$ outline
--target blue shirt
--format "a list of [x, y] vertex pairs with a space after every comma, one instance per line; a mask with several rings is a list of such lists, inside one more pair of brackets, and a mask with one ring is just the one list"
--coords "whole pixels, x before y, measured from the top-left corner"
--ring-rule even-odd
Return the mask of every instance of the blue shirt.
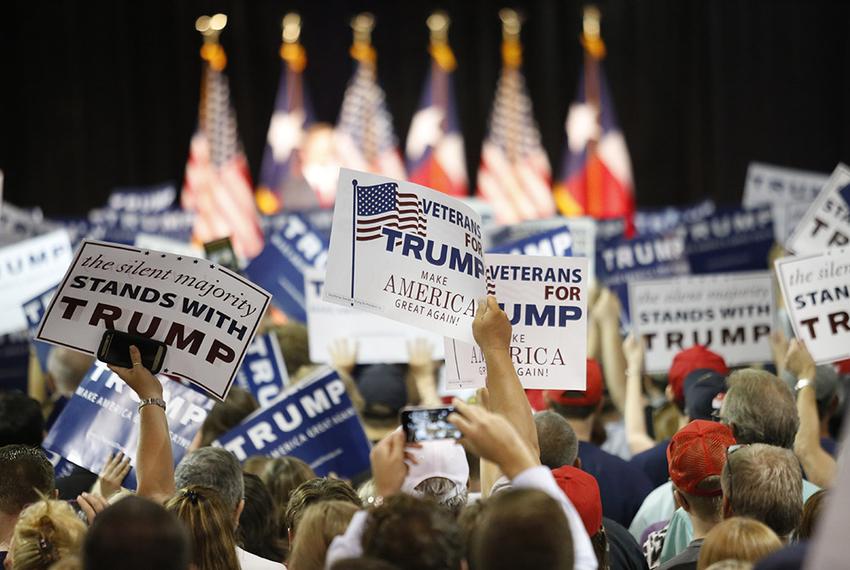
[[667, 448], [671, 439], [666, 439], [651, 448], [635, 455], [631, 458], [630, 463], [642, 471], [649, 479], [655, 489], [668, 481], [669, 475], [667, 456]]
[[637, 468], [626, 461], [602, 450], [591, 443], [581, 441], [579, 445], [578, 455], [581, 460], [581, 468], [595, 477], [599, 485], [602, 502], [604, 516], [614, 520], [624, 526], [628, 526], [645, 498], [654, 489], [648, 478]]

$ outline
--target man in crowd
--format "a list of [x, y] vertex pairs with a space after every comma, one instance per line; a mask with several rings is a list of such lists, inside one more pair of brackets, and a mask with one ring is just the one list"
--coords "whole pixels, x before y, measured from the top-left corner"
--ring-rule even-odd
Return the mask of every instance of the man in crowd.
[[54, 475], [52, 466], [41, 449], [34, 446], [13, 444], [0, 447], [0, 562], [5, 560], [11, 538], [20, 513], [27, 505], [38, 501], [41, 496], [54, 496]]

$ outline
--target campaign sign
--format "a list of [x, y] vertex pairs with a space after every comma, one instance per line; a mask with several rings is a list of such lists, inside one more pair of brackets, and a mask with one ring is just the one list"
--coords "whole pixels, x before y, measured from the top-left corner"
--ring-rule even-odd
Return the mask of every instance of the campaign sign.
[[480, 217], [469, 207], [448, 195], [414, 184], [367, 173], [341, 169], [335, 206], [324, 296], [327, 301], [350, 306], [467, 342], [473, 342], [471, 326], [478, 300], [486, 296], [486, 280]]
[[[22, 303], [22, 308], [25, 314], [27, 321], [27, 325], [31, 338], [34, 338], [37, 333], [37, 329], [56, 290], [56, 287], [52, 287], [47, 290]], [[32, 343], [38, 361], [42, 371], [47, 373], [47, 361], [52, 345], [41, 341], [33, 340]]]
[[785, 214], [789, 205], [811, 205], [828, 179], [828, 175], [821, 173], [781, 167], [752, 161], [748, 167], [742, 204], [746, 209], [769, 204], [774, 212], [774, 238], [777, 243], [785, 243], [799, 219]]
[[828, 248], [844, 247], [850, 244], [850, 168], [840, 162], [811, 206], [794, 230], [786, 245], [789, 250], [797, 254], [808, 254], [819, 253]]
[[109, 195], [108, 206], [111, 210], [123, 212], [156, 213], [168, 210], [174, 203], [177, 196], [177, 190], [173, 183], [169, 182], [149, 187], [137, 187], [117, 188]]
[[789, 317], [796, 337], [804, 341], [810, 353], [818, 364], [825, 364], [850, 357], [850, 249], [841, 248], [810, 256], [787, 257], [776, 260], [775, 267]]
[[597, 280], [617, 294], [623, 307], [623, 322], [628, 323], [630, 313], [627, 283], [634, 281], [690, 274], [690, 268], [685, 252], [685, 236], [680, 232], [672, 232], [668, 234], [647, 234], [631, 239], [619, 237], [598, 240], [597, 245], [596, 274]]
[[538, 233], [566, 228], [571, 238], [571, 255], [586, 258], [588, 262], [588, 272], [592, 279], [595, 274], [595, 257], [597, 230], [597, 221], [589, 217], [578, 217], [572, 218], [556, 217], [551, 219], [525, 221], [514, 225], [501, 227], [490, 234], [491, 250], [498, 253], [497, 249], [505, 244], [526, 238]]
[[[139, 436], [138, 396], [117, 376], [102, 363], [96, 360], [60, 414], [44, 441], [43, 446], [71, 462], [94, 473], [100, 473], [111, 453], [122, 452], [131, 459], [133, 467], [121, 486], [130, 489], [136, 489], [135, 459]], [[177, 382], [158, 376], [163, 388], [174, 462], [178, 464], [215, 403], [202, 394]]]
[[682, 350], [697, 345], [705, 346], [722, 356], [730, 366], [773, 361], [769, 340], [773, 318], [774, 295], [770, 272], [764, 271], [734, 273], [632, 282], [629, 287], [632, 323], [636, 333], [644, 340], [646, 353], [645, 360], [646, 370], [651, 373], [666, 373], [675, 355]]
[[293, 456], [307, 463], [320, 477], [333, 473], [342, 478], [353, 478], [370, 468], [369, 456], [370, 446], [358, 416], [346, 392], [345, 386], [335, 371], [325, 368], [285, 391], [267, 408], [257, 411], [213, 443], [233, 453], [241, 463], [255, 455], [271, 457]]
[[288, 374], [280, 350], [280, 346], [276, 336], [272, 333], [256, 336], [249, 346], [241, 366], [237, 374], [237, 383], [252, 394], [259, 403], [261, 408], [267, 407], [271, 401], [275, 399], [289, 382]]
[[774, 243], [773, 212], [771, 207], [764, 206], [754, 209], [739, 209], [721, 210], [701, 220], [683, 226], [686, 236], [685, 248], [692, 275], [741, 271], [759, 271], [768, 269], [768, 256]]
[[300, 217], [290, 214], [281, 230], [271, 235], [261, 253], [249, 263], [244, 272], [251, 280], [268, 290], [273, 296], [274, 304], [290, 317], [301, 322], [307, 321], [304, 293], [304, 273], [310, 268], [324, 268], [327, 261], [327, 240]]
[[27, 328], [27, 320], [22, 308], [23, 303], [31, 298], [34, 292], [42, 291], [57, 284], [71, 262], [72, 252], [68, 236], [62, 229], [41, 236], [29, 239], [0, 249], [0, 313], [3, 317], [0, 321], [0, 334], [21, 331]]
[[490, 248], [487, 255], [491, 253], [502, 254], [514, 254], [544, 256], [572, 256], [572, 238], [568, 228], [564, 227], [552, 229], [523, 238], [515, 241], [509, 242]]
[[664, 233], [676, 229], [679, 225], [693, 223], [704, 219], [715, 213], [716, 207], [713, 201], [706, 200], [692, 206], [684, 208], [669, 207], [653, 210], [637, 210], [634, 215], [634, 224], [638, 234], [649, 233]]
[[270, 295], [243, 277], [209, 261], [109, 243], [85, 240], [81, 245], [49, 306], [36, 336], [40, 340], [91, 354], [96, 353], [104, 331], [113, 329], [164, 342], [167, 346], [163, 372], [192, 382], [219, 398], [224, 399], [267, 307]]
[[433, 359], [443, 359], [443, 336], [431, 332], [382, 317], [325, 301], [322, 297], [325, 279], [324, 270], [312, 269], [305, 274], [305, 294], [307, 305], [307, 320], [311, 361], [317, 363], [333, 363], [328, 348], [336, 339], [347, 339], [355, 343], [358, 364], [385, 363], [407, 363], [409, 359], [407, 344], [415, 339], [427, 339], [434, 349]]
[[[497, 254], [487, 253], [487, 270], [494, 286], [490, 293], [495, 294], [512, 325], [511, 355], [515, 368], [524, 388], [538, 389], [584, 390], [586, 386], [587, 330], [587, 301], [588, 289], [587, 260], [583, 258], [555, 257]], [[477, 345], [446, 339], [446, 384], [449, 389], [466, 389], [484, 386], [487, 371], [483, 353]]]
[[130, 245], [134, 243], [137, 235], [141, 233], [158, 235], [178, 241], [186, 242], [190, 241], [195, 217], [193, 212], [173, 209], [155, 213], [147, 213], [131, 211], [117, 211], [107, 208], [102, 208], [89, 211], [88, 221], [91, 227], [90, 232], [91, 236], [107, 241]]

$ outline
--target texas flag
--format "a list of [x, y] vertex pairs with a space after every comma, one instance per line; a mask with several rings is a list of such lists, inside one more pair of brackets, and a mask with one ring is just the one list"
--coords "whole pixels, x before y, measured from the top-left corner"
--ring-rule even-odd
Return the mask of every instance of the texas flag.
[[579, 83], [576, 99], [570, 107], [566, 121], [567, 147], [563, 161], [561, 178], [555, 189], [555, 195], [559, 210], [566, 216], [577, 216], [586, 215], [598, 219], [625, 217], [630, 233], [635, 206], [631, 163], [624, 137], [618, 125], [609, 87], [599, 58], [588, 53]]
[[429, 50], [432, 57], [432, 63], [422, 96], [420, 107], [413, 118], [408, 135], [406, 147], [407, 164], [410, 181], [455, 196], [467, 197], [468, 182], [463, 140], [457, 114], [452, 73], [457, 63], [450, 48], [446, 42], [432, 42]]

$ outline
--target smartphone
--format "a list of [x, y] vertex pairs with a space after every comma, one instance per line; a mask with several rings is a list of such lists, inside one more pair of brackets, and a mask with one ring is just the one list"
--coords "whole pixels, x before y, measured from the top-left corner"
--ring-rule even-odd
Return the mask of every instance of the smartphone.
[[449, 439], [460, 439], [462, 434], [456, 427], [447, 420], [448, 416], [455, 411], [454, 406], [443, 406], [432, 408], [408, 407], [401, 409], [401, 423], [408, 442], [418, 442]]
[[126, 368], [131, 368], [133, 364], [130, 358], [129, 347], [134, 345], [140, 350], [143, 366], [153, 374], [159, 373], [162, 368], [167, 346], [159, 341], [114, 330], [106, 330], [103, 335], [97, 353], [97, 358], [103, 362]]
[[204, 243], [204, 250], [207, 259], [232, 271], [239, 273], [240, 271], [238, 259], [233, 249], [231, 241], [229, 237], [223, 238]]

